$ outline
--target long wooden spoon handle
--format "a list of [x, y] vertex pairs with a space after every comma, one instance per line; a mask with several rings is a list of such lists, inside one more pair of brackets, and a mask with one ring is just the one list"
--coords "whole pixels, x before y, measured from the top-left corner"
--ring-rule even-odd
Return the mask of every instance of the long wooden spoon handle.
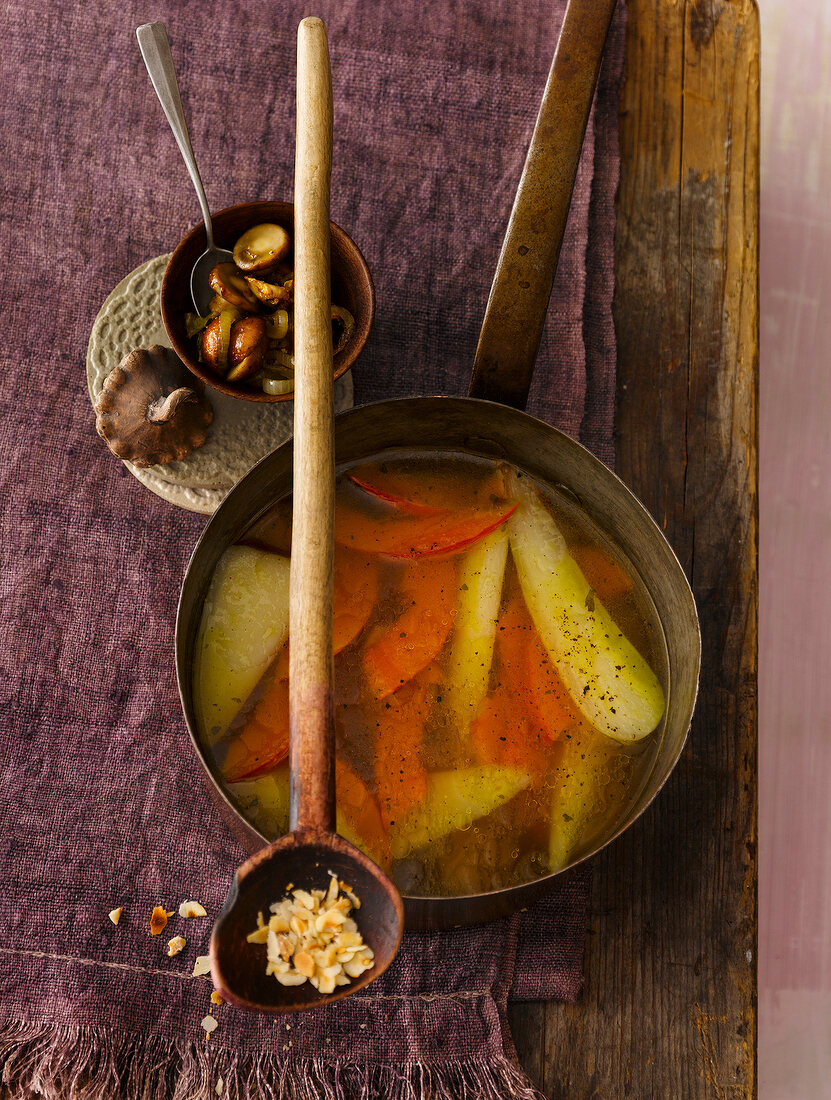
[[299, 24], [297, 62], [297, 125], [295, 179], [295, 365], [293, 519], [290, 590], [290, 704], [291, 828], [334, 829], [334, 759], [332, 623], [334, 524], [333, 361], [331, 328], [329, 204], [333, 121], [331, 77], [325, 24], [318, 18], [306, 18]]
[[490, 399], [519, 408], [525, 407], [565, 229], [581, 150], [605, 43], [616, 0], [569, 0], [559, 39], [501, 251], [482, 326], [469, 389], [470, 396]]

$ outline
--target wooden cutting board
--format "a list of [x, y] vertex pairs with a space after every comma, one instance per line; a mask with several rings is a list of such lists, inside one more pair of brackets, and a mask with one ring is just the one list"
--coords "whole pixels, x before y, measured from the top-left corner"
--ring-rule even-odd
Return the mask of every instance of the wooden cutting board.
[[585, 990], [576, 1006], [533, 1004], [512, 1007], [511, 1019], [521, 1062], [550, 1099], [722, 1100], [756, 1096], [757, 578], [759, 80], [759, 15], [754, 0], [628, 0], [627, 75], [621, 103], [621, 178], [616, 245], [618, 366], [617, 471], [660, 523], [691, 581], [702, 621], [703, 659], [699, 701], [688, 746], [659, 800], [623, 837], [595, 860], [591, 934], [587, 942]]

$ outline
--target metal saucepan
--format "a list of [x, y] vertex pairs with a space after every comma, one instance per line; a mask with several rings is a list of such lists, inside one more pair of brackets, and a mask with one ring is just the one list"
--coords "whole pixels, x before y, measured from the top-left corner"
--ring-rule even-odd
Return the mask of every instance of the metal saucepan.
[[[693, 596], [676, 557], [647, 511], [609, 469], [573, 439], [523, 412], [563, 234], [584, 131], [614, 0], [570, 0], [552, 69], [494, 281], [477, 352], [468, 398], [434, 397], [388, 401], [353, 409], [335, 419], [335, 450], [338, 463], [354, 463], [390, 448], [460, 451], [506, 460], [573, 500], [625, 555], [643, 582], [655, 608], [666, 643], [666, 709], [662, 737], [651, 772], [618, 827], [582, 857], [587, 859], [617, 836], [645, 810], [666, 781], [684, 746], [696, 698], [700, 658], [700, 635]], [[244, 820], [225, 793], [197, 738], [191, 681], [193, 650], [205, 597], [218, 559], [265, 510], [292, 490], [292, 443], [288, 442], [262, 460], [231, 492], [206, 527], [194, 551], [182, 588], [176, 630], [177, 672], [182, 703], [196, 754], [232, 827], [253, 851], [268, 840]], [[551, 889], [555, 874], [525, 884], [465, 897], [404, 897], [407, 927], [444, 927], [493, 919], [528, 905]]]

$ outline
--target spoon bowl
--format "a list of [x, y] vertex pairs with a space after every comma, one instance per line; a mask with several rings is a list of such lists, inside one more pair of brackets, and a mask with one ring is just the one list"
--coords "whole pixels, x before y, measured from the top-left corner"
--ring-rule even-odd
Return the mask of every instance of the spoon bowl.
[[[383, 873], [368, 857], [336, 834], [306, 830], [287, 834], [268, 848], [259, 851], [238, 869], [233, 885], [213, 930], [210, 947], [213, 983], [224, 999], [247, 1009], [264, 1012], [288, 1012], [323, 1006], [365, 987], [390, 965], [399, 947], [404, 921], [402, 899]], [[321, 994], [307, 982], [299, 986], [284, 986], [266, 972], [265, 948], [247, 943], [246, 936], [256, 929], [258, 912], [267, 920], [270, 905], [290, 893], [289, 886], [327, 890], [331, 872], [348, 885], [362, 904], [354, 914], [364, 940], [374, 951], [374, 965], [347, 985], [338, 987], [330, 994]]]
[[[233, 261], [233, 252], [228, 250], [209, 245], [205, 252], [197, 259], [192, 268], [190, 282], [191, 296], [197, 313], [204, 317], [210, 312], [210, 304], [215, 292], [210, 285], [209, 278], [211, 270], [218, 264]], [[212, 241], [212, 232], [206, 226], [209, 241]]]

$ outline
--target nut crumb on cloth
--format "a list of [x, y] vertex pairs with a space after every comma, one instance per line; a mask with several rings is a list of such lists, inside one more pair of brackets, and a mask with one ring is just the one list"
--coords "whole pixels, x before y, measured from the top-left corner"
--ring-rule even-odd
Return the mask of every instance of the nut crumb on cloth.
[[169, 911], [158, 905], [154, 907], [150, 920], [150, 931], [151, 935], [158, 935], [163, 931], [167, 924], [169, 917], [173, 915], [173, 911]]
[[206, 955], [196, 957], [192, 973], [192, 976], [197, 977], [204, 976], [210, 974], [210, 956]]
[[200, 903], [196, 901], [191, 900], [182, 902], [179, 907], [179, 916], [184, 918], [203, 917], [207, 916], [207, 912], [204, 906]]

